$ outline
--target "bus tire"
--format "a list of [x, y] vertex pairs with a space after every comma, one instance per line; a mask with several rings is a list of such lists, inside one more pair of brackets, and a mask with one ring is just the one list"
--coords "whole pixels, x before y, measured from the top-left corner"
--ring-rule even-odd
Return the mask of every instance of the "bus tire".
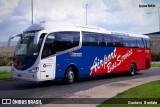
[[72, 67], [70, 67], [66, 70], [65, 77], [65, 83], [68, 84], [72, 84], [75, 80], [75, 74]]
[[136, 66], [133, 62], [130, 66], [130, 68], [129, 75], [132, 76], [136, 74]]

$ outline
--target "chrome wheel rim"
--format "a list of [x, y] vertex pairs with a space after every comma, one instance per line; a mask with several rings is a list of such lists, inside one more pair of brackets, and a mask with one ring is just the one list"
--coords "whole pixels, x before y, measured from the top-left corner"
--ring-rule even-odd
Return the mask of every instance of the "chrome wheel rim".
[[73, 82], [74, 80], [74, 75], [73, 71], [70, 70], [68, 73], [68, 77], [67, 75], [69, 82]]
[[132, 65], [130, 71], [133, 76], [135, 73], [135, 69], [134, 65]]

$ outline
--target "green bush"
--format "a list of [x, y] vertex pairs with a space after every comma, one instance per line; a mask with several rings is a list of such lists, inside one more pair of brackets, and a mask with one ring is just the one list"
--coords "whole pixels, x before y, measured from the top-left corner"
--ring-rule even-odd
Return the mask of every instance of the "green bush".
[[8, 60], [7, 57], [3, 56], [1, 60], [0, 66], [1, 65], [2, 66], [6, 66], [8, 64]]
[[152, 53], [152, 61], [160, 61], [160, 52], [158, 53]]
[[12, 61], [11, 58], [7, 58], [6, 56], [0, 56], [0, 66], [10, 66]]

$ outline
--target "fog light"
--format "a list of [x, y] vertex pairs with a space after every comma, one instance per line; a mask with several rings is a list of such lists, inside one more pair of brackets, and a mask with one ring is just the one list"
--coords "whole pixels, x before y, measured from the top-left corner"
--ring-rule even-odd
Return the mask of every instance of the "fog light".
[[37, 67], [33, 68], [27, 71], [30, 73], [34, 73], [38, 72], [39, 68], [40, 67]]

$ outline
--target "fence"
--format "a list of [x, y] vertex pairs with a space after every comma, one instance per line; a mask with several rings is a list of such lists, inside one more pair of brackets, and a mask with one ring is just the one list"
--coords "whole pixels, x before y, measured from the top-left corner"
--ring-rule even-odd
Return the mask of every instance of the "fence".
[[[0, 42], [0, 47], [7, 47], [8, 43], [9, 42], [4, 41], [6, 42]], [[10, 46], [16, 46], [17, 45], [17, 41], [12, 41], [10, 44]]]

